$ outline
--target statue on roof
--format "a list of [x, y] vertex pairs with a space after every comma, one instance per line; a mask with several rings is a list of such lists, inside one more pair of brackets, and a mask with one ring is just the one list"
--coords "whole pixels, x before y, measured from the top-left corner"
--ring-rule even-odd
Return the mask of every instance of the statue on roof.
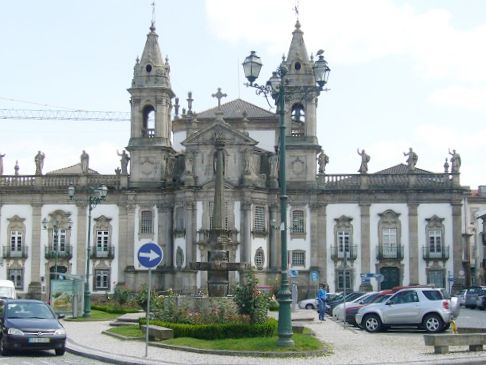
[[120, 161], [121, 167], [121, 174], [126, 175], [128, 174], [128, 164], [130, 160], [130, 158], [128, 154], [127, 154], [125, 150], [123, 150], [121, 154], [120, 154], [117, 149], [117, 155], [121, 157]]
[[81, 155], [80, 158], [81, 170], [83, 174], [88, 174], [89, 168], [89, 155], [83, 150]]
[[458, 173], [460, 172], [461, 162], [461, 158], [459, 154], [458, 154], [454, 148], [451, 153], [450, 149], [449, 148], [449, 153], [451, 156], [450, 160], [451, 164], [451, 173]]
[[324, 174], [326, 165], [329, 163], [329, 156], [325, 154], [324, 150], [321, 149], [321, 150], [318, 156], [318, 160], [319, 170], [318, 169], [319, 174]]
[[418, 155], [414, 152], [412, 148], [410, 146], [409, 151], [408, 153], [403, 152], [404, 156], [408, 156], [407, 160], [406, 161], [408, 166], [408, 170], [410, 171], [414, 171], [418, 159]]
[[39, 150], [34, 159], [36, 168], [35, 173], [35, 175], [42, 175], [42, 171], [44, 164], [45, 154], [43, 153]]
[[366, 174], [368, 171], [368, 163], [370, 160], [370, 156], [367, 154], [363, 148], [361, 152], [360, 152], [358, 147], [357, 152], [361, 157], [361, 164], [359, 169], [358, 172], [362, 174]]
[[0, 154], [0, 175], [3, 175], [3, 156], [4, 158], [6, 154]]

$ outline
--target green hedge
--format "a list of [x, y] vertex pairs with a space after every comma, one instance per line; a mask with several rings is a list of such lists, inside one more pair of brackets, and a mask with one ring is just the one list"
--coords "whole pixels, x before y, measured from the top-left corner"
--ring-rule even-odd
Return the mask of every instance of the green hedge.
[[103, 311], [109, 313], [118, 314], [135, 313], [139, 311], [139, 309], [138, 308], [134, 308], [122, 307], [110, 305], [92, 304], [91, 307], [93, 309]]
[[[157, 320], [151, 320], [150, 324], [172, 329], [175, 338], [180, 337], [189, 337], [209, 340], [229, 338], [260, 337], [271, 337], [276, 333], [278, 324], [277, 320], [273, 319], [269, 319], [261, 324], [234, 323], [197, 325], [189, 324], [182, 324], [170, 322], [165, 322]], [[138, 323], [141, 325], [146, 323], [145, 318], [141, 318]]]

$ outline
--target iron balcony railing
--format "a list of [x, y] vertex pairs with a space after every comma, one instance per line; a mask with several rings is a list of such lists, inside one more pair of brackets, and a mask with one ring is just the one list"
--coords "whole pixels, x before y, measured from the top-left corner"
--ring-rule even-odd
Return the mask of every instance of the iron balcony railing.
[[[344, 251], [338, 246], [331, 246], [331, 259], [336, 261], [337, 260], [344, 260]], [[346, 254], [346, 259], [349, 260], [353, 261], [357, 259], [357, 254], [358, 252], [357, 245], [349, 245]]]
[[433, 250], [431, 250], [429, 246], [424, 246], [422, 247], [423, 251], [423, 259], [426, 260], [448, 260], [449, 258], [449, 246], [441, 246], [437, 247]]
[[403, 260], [404, 256], [404, 249], [403, 245], [380, 245], [378, 246], [377, 247], [377, 260]]
[[28, 246], [23, 245], [19, 248], [14, 248], [14, 249], [10, 246], [3, 246], [2, 249], [2, 257], [8, 259], [15, 258], [19, 258], [24, 259], [28, 258]]
[[72, 246], [70, 245], [64, 245], [64, 247], [59, 247], [59, 248], [52, 245], [49, 245], [45, 246], [45, 258], [48, 259], [65, 259], [69, 260], [72, 259]]
[[91, 249], [91, 258], [94, 259], [113, 259], [115, 255], [115, 247], [111, 245], [106, 247], [101, 247], [93, 246]]

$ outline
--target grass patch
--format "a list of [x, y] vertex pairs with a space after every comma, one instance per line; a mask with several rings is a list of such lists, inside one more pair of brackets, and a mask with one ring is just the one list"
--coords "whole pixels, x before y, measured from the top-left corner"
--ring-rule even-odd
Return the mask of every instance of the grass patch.
[[252, 351], [263, 352], [293, 352], [316, 351], [323, 350], [324, 346], [318, 339], [313, 336], [298, 334], [294, 334], [293, 339], [296, 345], [289, 347], [282, 347], [277, 345], [278, 336], [268, 337], [261, 337], [230, 339], [210, 340], [206, 340], [184, 337], [171, 339], [163, 341], [164, 344], [179, 346], [183, 346], [201, 349], [216, 350]]
[[113, 327], [107, 330], [107, 332], [108, 332], [120, 335], [127, 337], [142, 337], [144, 336], [144, 332], [140, 329], [138, 325], [126, 325], [128, 326], [123, 326]]
[[109, 313], [102, 311], [96, 310], [92, 310], [89, 317], [79, 317], [75, 318], [71, 317], [64, 319], [67, 321], [83, 322], [86, 321], [106, 321], [113, 320], [119, 317], [121, 315], [119, 314], [113, 313]]

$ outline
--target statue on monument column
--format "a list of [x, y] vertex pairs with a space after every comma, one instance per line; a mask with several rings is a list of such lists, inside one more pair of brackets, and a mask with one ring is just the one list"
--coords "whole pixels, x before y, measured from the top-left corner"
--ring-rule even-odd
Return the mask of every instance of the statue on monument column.
[[4, 170], [3, 161], [3, 157], [7, 156], [5, 155], [7, 154], [0, 154], [0, 175], [3, 175], [3, 168]]
[[15, 165], [14, 168], [15, 173], [14, 173], [17, 177], [19, 174], [19, 167], [18, 160], [17, 160]]
[[451, 156], [450, 160], [451, 164], [451, 173], [458, 173], [460, 172], [461, 162], [461, 158], [459, 154], [458, 154], [454, 148], [451, 153], [450, 149], [449, 148], [449, 153]]
[[321, 149], [320, 153], [319, 154], [318, 159], [319, 171], [318, 169], [319, 174], [324, 174], [325, 172], [326, 165], [329, 163], [329, 159], [328, 155], [325, 154], [324, 150]]
[[412, 148], [410, 147], [408, 153], [404, 153], [403, 152], [404, 156], [408, 156], [407, 160], [406, 161], [408, 166], [408, 170], [410, 171], [414, 171], [418, 159], [418, 155], [414, 152]]
[[89, 168], [89, 155], [83, 149], [81, 156], [80, 155], [81, 165], [81, 170], [83, 174], [88, 174]]
[[43, 153], [39, 150], [34, 159], [36, 168], [35, 173], [35, 175], [42, 175], [42, 171], [44, 164], [45, 154]]
[[128, 154], [127, 154], [125, 150], [123, 150], [121, 154], [120, 154], [117, 149], [117, 155], [121, 157], [120, 161], [121, 167], [121, 172], [123, 175], [127, 175], [128, 173], [128, 164], [130, 160], [130, 158]]
[[360, 152], [358, 147], [357, 152], [361, 157], [361, 164], [359, 169], [358, 172], [362, 174], [366, 174], [368, 171], [368, 163], [370, 160], [370, 156], [367, 154], [363, 148], [361, 152]]

